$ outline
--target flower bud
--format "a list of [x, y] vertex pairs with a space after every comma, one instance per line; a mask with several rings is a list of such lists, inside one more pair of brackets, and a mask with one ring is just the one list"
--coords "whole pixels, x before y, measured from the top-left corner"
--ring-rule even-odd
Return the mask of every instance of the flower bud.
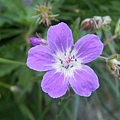
[[97, 27], [98, 28], [100, 28], [102, 24], [102, 20], [103, 21], [101, 16], [95, 16], [92, 18], [96, 21]]
[[90, 21], [92, 20], [90, 18], [86, 18], [88, 19], [83, 20], [81, 24], [81, 26], [83, 30], [89, 30], [91, 27], [92, 26]]
[[110, 16], [104, 16], [103, 19], [103, 23], [101, 24], [108, 25], [110, 24], [112, 20]]
[[110, 71], [113, 75], [119, 79], [120, 79], [119, 71], [120, 67], [120, 62], [116, 59], [119, 58], [120, 58], [120, 55], [118, 54], [114, 55], [113, 55], [109, 57], [107, 61], [107, 65]]
[[31, 39], [30, 37], [30, 42], [33, 46], [40, 45], [47, 45], [47, 41], [41, 38], [32, 37]]

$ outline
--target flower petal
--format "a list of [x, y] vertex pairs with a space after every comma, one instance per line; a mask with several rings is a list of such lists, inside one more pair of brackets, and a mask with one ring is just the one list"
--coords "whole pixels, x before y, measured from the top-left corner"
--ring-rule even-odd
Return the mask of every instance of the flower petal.
[[54, 72], [56, 71], [52, 70], [50, 71], [49, 71], [45, 74], [41, 83], [42, 89], [45, 93], [47, 93], [53, 98], [57, 98], [62, 96], [67, 92], [68, 86], [69, 84], [67, 79], [65, 79], [64, 74], [59, 72]]
[[66, 52], [67, 47], [68, 48], [71, 48], [73, 44], [73, 38], [71, 30], [67, 25], [68, 24], [66, 24], [62, 22], [57, 25], [52, 26], [48, 29], [47, 38], [49, 44], [51, 49], [53, 49], [53, 51], [60, 50], [62, 51], [60, 52]]
[[97, 76], [91, 68], [85, 65], [82, 65], [82, 66], [81, 70], [76, 70], [74, 73], [74, 77], [70, 79], [70, 83], [74, 91], [81, 96], [84, 96], [89, 97], [93, 91], [94, 91], [99, 87], [99, 83], [98, 78]]
[[94, 60], [102, 53], [103, 49], [103, 44], [100, 40], [98, 36], [93, 34], [89, 34], [85, 36], [78, 40], [74, 47], [76, 49], [77, 53], [77, 57], [82, 59], [83, 63], [87, 63], [92, 61]]
[[51, 67], [54, 62], [54, 58], [49, 52], [49, 50], [47, 46], [42, 46], [38, 45], [36, 46], [31, 48], [28, 53], [27, 64], [28, 67], [34, 70], [39, 71], [45, 71], [50, 70], [53, 68]]
[[47, 45], [47, 41], [44, 40], [40, 38], [33, 37], [31, 38], [30, 38], [29, 42], [30, 40], [30, 42], [33, 46], [40, 45]]

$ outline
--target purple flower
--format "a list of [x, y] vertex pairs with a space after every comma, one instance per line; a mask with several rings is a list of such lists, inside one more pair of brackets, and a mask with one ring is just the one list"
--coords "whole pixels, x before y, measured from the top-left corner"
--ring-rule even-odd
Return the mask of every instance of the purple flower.
[[93, 34], [89, 34], [83, 37], [76, 42], [74, 46], [73, 42], [73, 38], [71, 30], [66, 24], [62, 22], [57, 25], [53, 26], [50, 27], [47, 34], [48, 45], [46, 46], [36, 46], [30, 49], [28, 53], [27, 66], [32, 69], [38, 71], [47, 71], [43, 78], [43, 79], [41, 83], [42, 89], [44, 92], [49, 94], [52, 98], [57, 98], [62, 96], [66, 93], [69, 86], [71, 86], [75, 92], [81, 96], [86, 96], [86, 97], [90, 96], [92, 92], [96, 90], [99, 86], [99, 83], [97, 75], [95, 73], [89, 66], [85, 65], [85, 63], [88, 63], [96, 59], [101, 54], [103, 49], [103, 45], [98, 36], [97, 36]]
[[40, 38], [32, 37], [31, 39], [30, 37], [30, 42], [33, 46], [40, 45], [47, 45], [47, 41], [45, 41], [45, 40]]

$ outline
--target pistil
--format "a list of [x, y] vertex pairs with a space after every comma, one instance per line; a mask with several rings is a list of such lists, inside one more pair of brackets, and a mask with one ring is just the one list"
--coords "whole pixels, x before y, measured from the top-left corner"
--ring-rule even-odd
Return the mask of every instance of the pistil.
[[73, 56], [71, 52], [68, 54], [65, 53], [63, 58], [59, 59], [60, 63], [61, 64], [63, 68], [68, 69], [73, 67], [74, 66], [74, 62], [78, 61], [77, 60], [74, 54]]

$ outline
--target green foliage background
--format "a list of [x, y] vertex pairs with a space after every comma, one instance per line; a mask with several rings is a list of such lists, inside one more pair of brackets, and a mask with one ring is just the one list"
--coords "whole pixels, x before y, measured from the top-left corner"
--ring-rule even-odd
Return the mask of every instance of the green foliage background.
[[[32, 18], [35, 12], [34, 8], [37, 3], [42, 4], [43, 0], [0, 0], [0, 120], [120, 120], [120, 95], [119, 91], [120, 85], [120, 81], [116, 78], [111, 75], [108, 70], [104, 61], [98, 59], [89, 64], [92, 67], [99, 77], [100, 84], [100, 88], [96, 91], [88, 98], [81, 97], [77, 95], [68, 98], [61, 101], [60, 99], [52, 99], [46, 94], [42, 92], [40, 85], [41, 80], [44, 73], [40, 73], [29, 69], [26, 65], [27, 53], [31, 46], [29, 42], [29, 38], [35, 35], [36, 32], [40, 33], [43, 38], [46, 38], [46, 34], [48, 27], [42, 24], [37, 24], [35, 19]], [[103, 0], [98, 1], [96, 0], [49, 0], [49, 5], [53, 7], [53, 14], [59, 14], [58, 19], [67, 23], [71, 28], [73, 32], [74, 39], [76, 40], [85, 34], [90, 33], [85, 31], [80, 33], [80, 23], [83, 19], [87, 18], [91, 18], [94, 16], [104, 16], [108, 15], [112, 17], [111, 29], [108, 31], [99, 30], [98, 34], [103, 42], [108, 38], [114, 35], [115, 28], [117, 21], [120, 16], [120, 4], [119, 0], [109, 0], [111, 1]], [[109, 57], [111, 55], [115, 53], [120, 53], [120, 38], [117, 38], [104, 48], [103, 56]], [[52, 24], [56, 24], [58, 23], [52, 20]]]

